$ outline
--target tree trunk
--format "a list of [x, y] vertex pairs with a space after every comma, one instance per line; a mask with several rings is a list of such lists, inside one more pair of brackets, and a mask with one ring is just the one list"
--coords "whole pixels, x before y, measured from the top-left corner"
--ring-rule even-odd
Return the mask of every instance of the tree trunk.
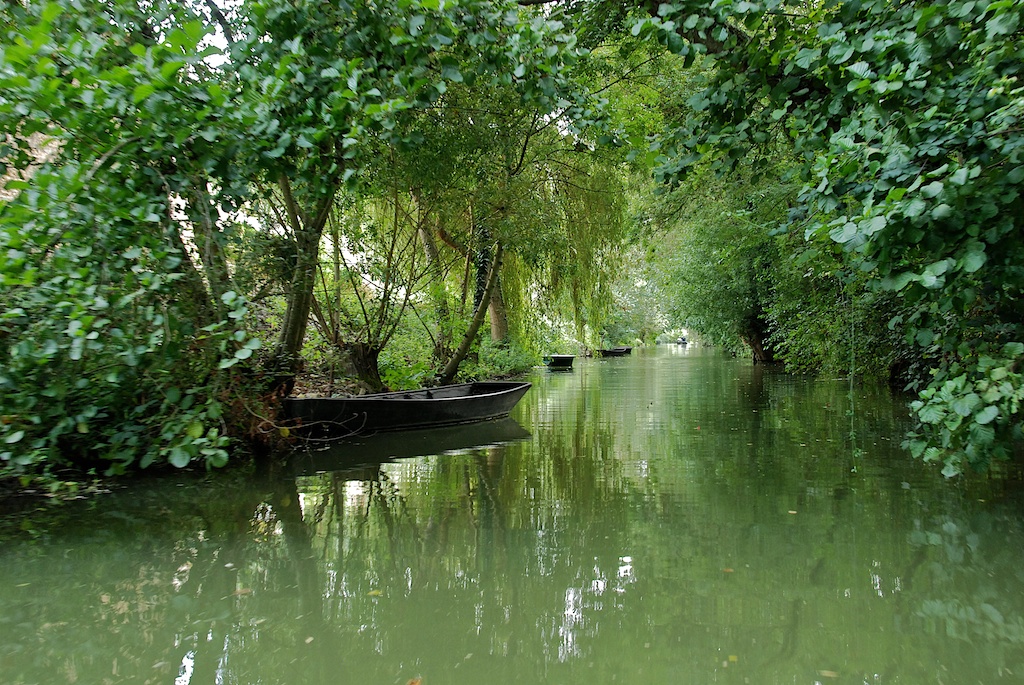
[[495, 342], [503, 342], [507, 340], [508, 336], [508, 326], [507, 311], [503, 297], [500, 278], [500, 275], [495, 283], [491, 293], [489, 308], [491, 331], [491, 339]]
[[770, 364], [775, 362], [774, 352], [770, 345], [763, 338], [747, 338], [745, 341], [752, 351], [752, 356], [754, 364]]
[[753, 362], [767, 364], [775, 363], [775, 355], [774, 350], [769, 340], [769, 327], [761, 312], [748, 321], [747, 330], [742, 337], [743, 341], [749, 346], [752, 352]]
[[303, 344], [313, 300], [313, 292], [316, 279], [320, 241], [333, 201], [335, 192], [333, 188], [319, 200], [312, 216], [303, 216], [292, 194], [289, 180], [283, 175], [279, 181], [289, 222], [296, 244], [296, 263], [287, 297], [286, 312], [272, 362], [272, 371], [277, 377], [280, 384], [287, 386], [293, 382], [294, 376], [301, 368], [300, 352]]
[[474, 255], [476, 270], [476, 285], [474, 295], [474, 308], [478, 308], [481, 302], [486, 300], [485, 293], [487, 285], [488, 275], [488, 268], [491, 262], [491, 246], [490, 242], [489, 231], [486, 226], [479, 226], [477, 233], [478, 241], [476, 250]]
[[460, 345], [439, 376], [439, 383], [443, 385], [451, 383], [455, 376], [461, 363], [468, 354], [472, 343], [481, 326], [490, 302], [490, 295], [497, 281], [503, 254], [503, 248], [499, 242], [490, 267], [485, 289], [470, 325]]
[[349, 353], [358, 378], [375, 393], [384, 389], [384, 384], [379, 373], [378, 359], [381, 349], [366, 342], [345, 343], [341, 347]]
[[178, 271], [183, 274], [182, 285], [186, 295], [181, 299], [188, 302], [192, 309], [197, 327], [202, 327], [221, 320], [222, 303], [212, 297], [202, 276], [193, 261], [179, 231], [175, 227], [171, 232], [171, 238], [182, 257], [182, 261]]
[[274, 371], [287, 376], [296, 374], [301, 368], [300, 352], [304, 339], [310, 311], [312, 307], [316, 268], [315, 251], [310, 251], [308, 245], [319, 236], [309, 235], [296, 236], [299, 247], [295, 269], [287, 296], [287, 304], [281, 331], [274, 354]]
[[224, 236], [217, 226], [216, 209], [207, 192], [203, 189], [204, 179], [200, 178], [195, 180], [192, 202], [188, 203], [186, 209], [193, 228], [193, 238], [212, 296], [214, 305], [223, 319], [223, 304], [221, 298], [224, 293], [231, 289], [231, 279], [228, 260], [223, 247]]

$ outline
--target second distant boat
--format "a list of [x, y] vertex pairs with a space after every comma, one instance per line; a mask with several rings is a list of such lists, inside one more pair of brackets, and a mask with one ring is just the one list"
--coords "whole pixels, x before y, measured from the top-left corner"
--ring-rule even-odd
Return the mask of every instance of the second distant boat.
[[622, 346], [609, 349], [597, 350], [598, 355], [602, 357], [612, 357], [625, 356], [630, 354], [633, 347]]

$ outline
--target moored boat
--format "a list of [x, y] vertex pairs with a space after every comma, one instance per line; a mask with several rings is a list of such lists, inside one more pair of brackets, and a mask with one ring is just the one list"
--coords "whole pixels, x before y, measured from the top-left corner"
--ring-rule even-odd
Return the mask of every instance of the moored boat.
[[544, 357], [544, 364], [550, 369], [571, 369], [574, 361], [575, 355], [561, 354], [555, 354]]
[[341, 436], [386, 431], [447, 426], [506, 417], [531, 386], [529, 382], [487, 381], [435, 387], [416, 390], [369, 394], [349, 397], [312, 397], [286, 398], [283, 402], [284, 415], [293, 421], [302, 432]]
[[622, 346], [609, 349], [597, 350], [598, 356], [605, 357], [612, 357], [625, 356], [630, 354], [633, 347]]

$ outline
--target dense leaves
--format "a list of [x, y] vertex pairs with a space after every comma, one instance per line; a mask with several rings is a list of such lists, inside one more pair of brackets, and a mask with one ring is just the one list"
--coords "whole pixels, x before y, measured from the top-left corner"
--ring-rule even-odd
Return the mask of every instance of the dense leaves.
[[892, 321], [931, 358], [936, 371], [923, 407], [943, 403], [969, 420], [935, 433], [932, 413], [919, 415], [925, 427], [912, 449], [946, 461], [947, 473], [956, 473], [964, 462], [982, 466], [1001, 451], [987, 448], [996, 442], [971, 438], [992, 429], [1004, 442], [1020, 433], [1019, 408], [967, 392], [996, 365], [1012, 378], [1020, 358], [1006, 353], [1022, 338], [1020, 296], [1024, 284], [1020, 186], [1024, 176], [1021, 128], [1022, 3], [849, 1], [808, 4], [772, 2], [679, 3], [659, 5], [657, 13], [635, 24], [634, 33], [653, 38], [690, 61], [700, 54], [713, 57], [714, 72], [659, 145], [664, 153], [661, 176], [676, 181], [702, 158], [721, 171], [762, 164], [759, 150], [778, 132], [785, 132], [801, 164], [798, 176], [805, 184], [791, 224], [812, 241], [842, 244], [849, 266], [865, 273], [871, 287], [898, 293], [912, 311]]
[[[226, 434], [247, 437], [265, 429], [267, 410], [252, 376], [261, 343], [245, 330], [263, 323], [247, 316], [245, 295], [281, 291], [287, 304], [273, 356], [293, 367], [309, 318], [322, 232], [343, 186], [354, 183], [379, 145], [410, 146], [423, 139], [403, 135], [402, 114], [435, 105], [451, 83], [499, 84], [542, 111], [585, 112], [567, 87], [564, 66], [573, 58], [572, 39], [555, 19], [492, 2], [302, 3], [262, 1], [222, 10], [212, 4], [69, 1], [7, 5], [0, 14], [0, 120], [6, 133], [0, 152], [6, 174], [0, 241], [7, 258], [0, 267], [3, 357], [0, 375], [0, 469], [9, 473], [69, 461], [92, 463], [114, 470], [161, 461], [181, 467], [195, 460], [216, 466], [226, 462]], [[240, 239], [256, 231], [267, 254], [254, 258]], [[265, 280], [257, 293], [242, 291], [241, 283], [255, 288], [254, 274]], [[235, 270], [246, 264], [246, 278], [235, 284]]]
[[[650, 3], [570, 2], [534, 9], [485, 0], [316, 3], [262, 0], [237, 4], [65, 0], [6, 5], [0, 13], [0, 152], [4, 181], [0, 218], [0, 353], [0, 470], [12, 473], [64, 460], [93, 461], [113, 470], [157, 462], [223, 464], [228, 436], [273, 433], [273, 388], [283, 388], [301, 366], [311, 312], [334, 347], [366, 343], [374, 359], [412, 312], [433, 344], [433, 364], [449, 363], [458, 338], [489, 304], [493, 337], [521, 345], [597, 343], [602, 335], [647, 337], [648, 322], [628, 321], [609, 278], [629, 228], [623, 218], [628, 199], [639, 217], [634, 234], [654, 239], [679, 320], [717, 340], [742, 339], [764, 361], [775, 353], [802, 369], [917, 369], [919, 429], [907, 443], [913, 454], [943, 461], [948, 475], [1008, 454], [1021, 433], [1024, 255], [1021, 235], [1023, 2], [746, 1]], [[385, 282], [384, 325], [372, 336], [371, 314], [342, 336], [340, 306], [376, 298]], [[646, 166], [672, 190], [655, 201], [631, 185]], [[364, 281], [343, 298], [338, 286], [353, 274], [341, 260], [364, 266]], [[389, 221], [340, 221], [355, 206]], [[857, 343], [871, 345], [872, 358], [854, 362]], [[473, 307], [474, 278], [490, 300]]]
[[[223, 149], [210, 144], [206, 120], [212, 95], [189, 74], [202, 69], [200, 44], [207, 30], [187, 9], [144, 17], [121, 5], [66, 13], [56, 4], [28, 9], [9, 9], [2, 59], [0, 117], [7, 134], [2, 156], [12, 179], [5, 185], [12, 198], [2, 206], [1, 240], [6, 257], [0, 270], [3, 309], [0, 331], [4, 344], [0, 388], [4, 467], [60, 462], [72, 458], [120, 469], [134, 462], [144, 466], [158, 459], [182, 466], [195, 459], [217, 466], [226, 461], [219, 389], [227, 381], [209, 373], [221, 359], [229, 361], [254, 349], [238, 326], [245, 300], [225, 289], [215, 300], [204, 287], [187, 256], [182, 239], [185, 213], [219, 211], [200, 190], [209, 172], [222, 164]], [[152, 40], [153, 25], [176, 25], [159, 44]]]

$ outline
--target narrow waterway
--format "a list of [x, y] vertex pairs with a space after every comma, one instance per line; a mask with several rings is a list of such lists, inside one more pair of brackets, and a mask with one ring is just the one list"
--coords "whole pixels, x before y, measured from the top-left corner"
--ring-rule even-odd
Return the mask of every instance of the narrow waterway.
[[29, 516], [0, 549], [0, 685], [110, 683], [335, 685], [344, 684], [500, 685], [504, 683], [601, 684], [1020, 683], [1024, 677], [1024, 504], [1018, 479], [1005, 476], [946, 482], [935, 467], [911, 460], [898, 446], [908, 426], [903, 400], [847, 382], [788, 376], [700, 348], [672, 346], [637, 350], [629, 358], [579, 359], [569, 373], [539, 369], [528, 378], [535, 384], [507, 421], [457, 429], [361, 439], [327, 452], [299, 454], [285, 473], [262, 478], [235, 473], [202, 479], [180, 477], [140, 483]]

